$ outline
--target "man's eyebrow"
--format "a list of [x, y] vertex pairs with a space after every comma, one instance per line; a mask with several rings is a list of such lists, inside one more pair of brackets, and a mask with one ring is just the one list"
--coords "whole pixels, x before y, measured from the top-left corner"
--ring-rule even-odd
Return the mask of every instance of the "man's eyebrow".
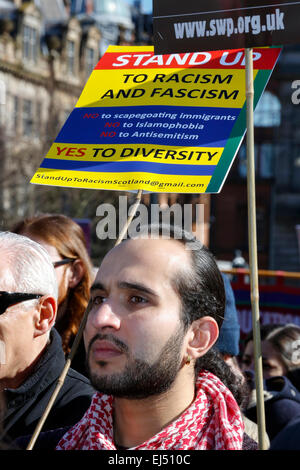
[[[148, 287], [142, 284], [133, 282], [122, 281], [118, 283], [118, 287], [122, 289], [133, 289], [138, 291], [144, 293], [157, 297], [159, 295], [157, 293]], [[98, 290], [105, 291], [105, 286], [100, 282], [96, 282], [91, 286], [90, 291], [93, 292]]]
[[124, 289], [132, 289], [148, 294], [152, 295], [156, 297], [159, 295], [154, 291], [148, 287], [142, 284], [138, 283], [134, 283], [123, 281], [118, 284], [119, 288]]
[[104, 286], [103, 284], [99, 282], [95, 282], [95, 284], [94, 282], [90, 289], [92, 291], [90, 292], [97, 290], [105, 290]]

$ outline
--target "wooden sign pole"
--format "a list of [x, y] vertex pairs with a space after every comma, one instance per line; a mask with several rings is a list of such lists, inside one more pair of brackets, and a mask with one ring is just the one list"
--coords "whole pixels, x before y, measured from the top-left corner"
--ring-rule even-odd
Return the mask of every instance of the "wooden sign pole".
[[248, 229], [249, 251], [250, 282], [251, 290], [252, 320], [255, 368], [255, 378], [257, 405], [257, 416], [259, 447], [260, 450], [266, 450], [267, 448], [265, 425], [264, 397], [263, 390], [262, 358], [261, 353], [260, 321], [259, 302], [258, 268], [257, 255], [256, 203], [255, 190], [255, 163], [254, 140], [254, 95], [253, 72], [253, 50], [248, 48], [245, 50], [246, 58], [246, 102], [247, 124], [247, 182], [248, 204]]

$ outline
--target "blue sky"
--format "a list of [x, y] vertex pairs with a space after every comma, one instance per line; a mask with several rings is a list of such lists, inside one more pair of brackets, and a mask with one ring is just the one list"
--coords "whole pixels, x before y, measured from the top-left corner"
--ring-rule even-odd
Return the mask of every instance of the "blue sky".
[[[142, 0], [142, 8], [144, 13], [152, 13], [152, 0]], [[134, 2], [134, 0], [126, 0], [129, 4], [133, 4]]]

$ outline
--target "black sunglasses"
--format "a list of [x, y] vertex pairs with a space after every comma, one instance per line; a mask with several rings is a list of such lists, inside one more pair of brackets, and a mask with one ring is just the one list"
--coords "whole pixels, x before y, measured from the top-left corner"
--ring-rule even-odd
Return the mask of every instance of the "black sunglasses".
[[17, 293], [4, 291], [0, 291], [0, 315], [4, 313], [8, 307], [21, 302], [34, 299], [38, 299], [42, 297], [44, 294], [19, 293]]
[[64, 258], [64, 259], [54, 262], [53, 263], [54, 268], [70, 263], [76, 260], [76, 258]]

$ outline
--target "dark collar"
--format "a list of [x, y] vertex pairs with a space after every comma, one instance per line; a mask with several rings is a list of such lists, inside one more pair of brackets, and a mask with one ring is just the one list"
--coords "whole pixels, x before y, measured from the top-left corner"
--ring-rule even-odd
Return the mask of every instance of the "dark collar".
[[30, 376], [16, 389], [5, 389], [5, 396], [8, 408], [18, 406], [20, 406], [28, 400], [36, 395], [50, 383], [58, 377], [64, 367], [65, 361], [64, 353], [62, 347], [61, 338], [57, 331], [53, 328], [50, 333], [50, 341], [36, 365]]

